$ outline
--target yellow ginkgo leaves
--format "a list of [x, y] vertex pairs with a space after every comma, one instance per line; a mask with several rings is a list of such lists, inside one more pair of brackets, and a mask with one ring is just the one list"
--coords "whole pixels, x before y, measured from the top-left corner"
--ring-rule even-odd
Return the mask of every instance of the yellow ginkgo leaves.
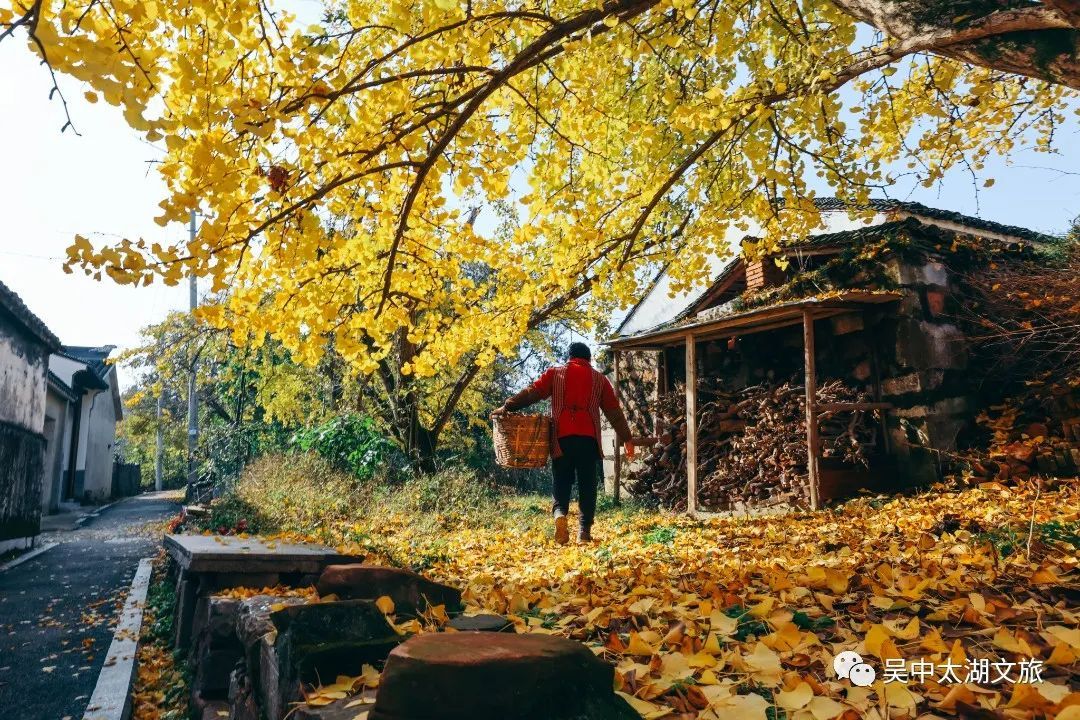
[[312, 366], [332, 343], [336, 355], [357, 373], [374, 374], [407, 336], [414, 350], [398, 370], [407, 377], [462, 376], [515, 353], [524, 336], [547, 321], [570, 318], [586, 332], [608, 319], [612, 307], [634, 303], [658, 267], [667, 267], [675, 293], [713, 278], [710, 255], [723, 254], [750, 227], [771, 244], [819, 225], [812, 212], [777, 213], [780, 202], [794, 209], [816, 191], [815, 174], [836, 191], [864, 204], [871, 189], [894, 184], [888, 169], [908, 160], [930, 185], [956, 164], [977, 168], [992, 153], [1032, 146], [1045, 148], [1064, 121], [1064, 90], [942, 57], [892, 58], [836, 2], [740, 3], [457, 0], [328, 2], [324, 21], [306, 26], [261, 0], [167, 2], [48, 0], [1, 8], [6, 24], [25, 20], [50, 66], [90, 85], [89, 98], [121, 107], [125, 122], [165, 152], [156, 167], [166, 189], [158, 222], [184, 223], [193, 209], [204, 214], [196, 241], [148, 247], [71, 245], [66, 264], [100, 278], [142, 286], [152, 276], [174, 285], [193, 272], [226, 297], [231, 316], [214, 319], [248, 344], [270, 335]]

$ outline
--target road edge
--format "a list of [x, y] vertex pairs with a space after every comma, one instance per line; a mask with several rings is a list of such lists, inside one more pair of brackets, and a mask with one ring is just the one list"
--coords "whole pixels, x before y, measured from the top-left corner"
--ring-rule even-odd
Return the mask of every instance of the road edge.
[[126, 500], [128, 498], [122, 498], [103, 505], [99, 506], [92, 511], [76, 519], [74, 524], [77, 529], [90, 520], [99, 517], [102, 512]]
[[131, 713], [130, 690], [135, 677], [137, 652], [147, 594], [152, 571], [152, 558], [144, 558], [140, 560], [103, 665], [83, 718], [85, 720], [127, 720]]
[[30, 550], [19, 556], [1, 565], [0, 566], [0, 572], [6, 571], [41, 555], [59, 544], [58, 542], [47, 542], [37, 548]]

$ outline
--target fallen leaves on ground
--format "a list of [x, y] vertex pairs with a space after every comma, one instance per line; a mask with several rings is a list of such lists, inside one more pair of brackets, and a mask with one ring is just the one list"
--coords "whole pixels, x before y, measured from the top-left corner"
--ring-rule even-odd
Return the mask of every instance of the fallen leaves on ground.
[[[1032, 528], [1049, 523], [1075, 525], [1080, 517], [1080, 485], [1067, 481], [1051, 491], [986, 483], [978, 488], [929, 492], [918, 496], [853, 501], [831, 511], [770, 517], [698, 520], [643, 511], [607, 514], [597, 521], [594, 545], [559, 547], [552, 543], [546, 517], [517, 517], [492, 522], [490, 527], [446, 527], [443, 532], [419, 534], [408, 517], [385, 516], [366, 524], [324, 528], [317, 535], [285, 534], [290, 539], [336, 543], [342, 552], [371, 554], [371, 547], [341, 541], [352, 536], [374, 538], [384, 556], [417, 566], [432, 578], [464, 588], [468, 610], [509, 614], [519, 632], [556, 634], [581, 641], [616, 666], [616, 686], [644, 717], [767, 719], [783, 713], [794, 720], [973, 715], [1004, 718], [1055, 717], [1074, 720], [1080, 706], [1077, 554], [1074, 546], [1037, 537], [1006, 555], [993, 541], [1001, 528]], [[940, 681], [925, 675], [905, 683], [882, 681], [886, 663], [913, 673], [919, 663], [1018, 662], [1025, 659], [1041, 660], [1041, 682], [961, 682]], [[867, 688], [836, 677], [831, 658], [844, 650], [856, 651], [877, 669], [877, 681]]]
[[258, 588], [238, 587], [214, 592], [215, 597], [221, 597], [242, 600], [257, 596], [290, 597], [297, 597], [308, 598], [313, 601], [319, 599], [313, 587], [299, 588], [293, 588], [280, 585]]

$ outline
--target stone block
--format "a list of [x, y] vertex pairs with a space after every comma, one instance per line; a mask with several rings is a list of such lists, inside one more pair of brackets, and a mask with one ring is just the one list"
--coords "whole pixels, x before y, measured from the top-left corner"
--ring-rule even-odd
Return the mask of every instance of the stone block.
[[193, 578], [185, 571], [180, 571], [178, 575], [175, 594], [174, 625], [174, 648], [187, 648], [190, 642], [192, 625], [196, 608], [197, 594], [197, 579]]
[[928, 406], [920, 404], [905, 408], [894, 408], [891, 412], [898, 417], [908, 419], [913, 419], [926, 418], [929, 414], [929, 410]]
[[330, 563], [361, 562], [361, 557], [345, 556], [326, 546], [305, 543], [298, 544], [267, 540], [256, 537], [170, 534], [165, 536], [164, 544], [172, 559], [184, 570], [193, 572], [254, 574], [263, 573], [317, 573]]
[[282, 685], [278, 655], [273, 638], [269, 634], [262, 636], [254, 647], [256, 651], [258, 660], [257, 666], [258, 670], [257, 680], [254, 684], [254, 692], [266, 720], [281, 720], [287, 707], [282, 697]]
[[930, 406], [929, 410], [931, 415], [940, 416], [959, 415], [967, 417], [972, 408], [972, 403], [971, 399], [965, 396], [959, 396], [942, 399]]
[[474, 631], [483, 632], [515, 632], [513, 623], [503, 616], [492, 614], [481, 614], [473, 616], [459, 616], [450, 620], [448, 627], [460, 632]]
[[236, 613], [235, 630], [236, 637], [244, 648], [251, 648], [260, 638], [276, 629], [270, 617], [275, 606], [282, 605], [290, 606], [304, 603], [303, 598], [262, 595], [258, 595], [244, 600], [240, 603]]
[[236, 640], [235, 628], [237, 612], [240, 604], [236, 599], [210, 596], [198, 598], [192, 623], [193, 653], [195, 647], [203, 644], [210, 648], [225, 644], [235, 644]]
[[915, 369], [962, 369], [967, 366], [968, 358], [966, 337], [960, 329], [951, 324], [937, 324], [924, 321], [904, 320], [898, 323], [896, 345], [896, 359], [900, 365]]
[[369, 720], [400, 720], [404, 718], [423, 718], [427, 720], [472, 720], [478, 718], [511, 718], [523, 720], [638, 720], [639, 715], [613, 691], [614, 669], [578, 642], [546, 635], [471, 632], [419, 634], [397, 648], [388, 658]]
[[936, 450], [952, 452], [957, 448], [956, 441], [961, 431], [967, 427], [968, 423], [966, 419], [947, 416], [935, 416], [927, 420], [926, 427], [929, 446]]
[[830, 318], [830, 323], [832, 331], [834, 335], [844, 335], [863, 330], [864, 328], [864, 319], [862, 313], [847, 313]]
[[934, 285], [948, 287], [948, 270], [941, 262], [932, 261], [921, 265], [900, 262], [899, 267], [899, 281], [901, 285]]
[[902, 279], [901, 262], [895, 257], [890, 257], [883, 265], [883, 270], [886, 277], [894, 282], [892, 283], [900, 284]]
[[881, 382], [881, 390], [883, 395], [888, 396], [898, 396], [922, 392], [925, 388], [919, 373], [910, 373], [905, 375], [897, 377], [883, 379]]
[[945, 313], [946, 297], [946, 292], [941, 289], [928, 289], [926, 292], [926, 305], [928, 315], [932, 318], [940, 317]]
[[209, 702], [204, 705], [200, 716], [201, 720], [224, 720], [230, 717], [230, 707], [227, 703], [220, 701]]
[[[257, 706], [280, 708], [278, 669], [274, 647], [277, 631], [270, 617], [275, 606], [300, 604], [305, 601], [300, 598], [261, 595], [242, 600], [237, 611], [235, 633], [245, 660], [247, 675], [245, 681], [249, 688], [250, 704], [256, 708], [254, 720], [258, 720]], [[271, 714], [268, 709], [266, 717], [276, 720], [281, 715]], [[245, 716], [233, 720], [248, 720]]]
[[421, 611], [428, 605], [444, 605], [449, 612], [461, 608], [461, 592], [455, 588], [431, 581], [418, 574], [402, 569], [362, 564], [345, 565], [330, 565], [323, 572], [316, 586], [320, 595], [334, 594], [341, 598], [374, 600], [382, 596], [388, 596], [393, 600], [398, 611], [410, 613]]
[[231, 674], [238, 664], [243, 662], [239, 648], [210, 650], [199, 655], [193, 664], [194, 674], [192, 681], [192, 689], [204, 698], [217, 697], [223, 698], [227, 696]]
[[896, 306], [896, 315], [902, 318], [921, 318], [923, 315], [923, 307], [920, 299], [917, 293], [910, 291], [906, 291]]
[[265, 634], [261, 640], [258, 689], [268, 720], [280, 720], [283, 711], [300, 698], [299, 689], [303, 683], [312, 683], [342, 674], [354, 676], [360, 674], [363, 665], [382, 663], [401, 639], [372, 600], [348, 600], [292, 606], [272, 612], [270, 616], [277, 632]]
[[228, 720], [260, 720], [260, 712], [249, 676], [245, 667], [239, 667], [231, 673], [228, 696], [231, 713]]

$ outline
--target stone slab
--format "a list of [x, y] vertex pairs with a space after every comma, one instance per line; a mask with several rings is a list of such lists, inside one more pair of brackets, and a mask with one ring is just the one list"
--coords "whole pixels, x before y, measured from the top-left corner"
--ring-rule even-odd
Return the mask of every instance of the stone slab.
[[362, 557], [343, 555], [331, 548], [323, 545], [270, 542], [254, 537], [241, 538], [236, 536], [171, 534], [165, 536], [164, 544], [169, 554], [183, 571], [203, 573], [318, 573], [328, 564], [356, 562], [362, 561]]
[[448, 627], [459, 632], [477, 631], [486, 632], [515, 632], [513, 623], [505, 617], [493, 614], [480, 614], [471, 616], [458, 616], [450, 620]]
[[322, 597], [333, 593], [341, 598], [374, 600], [382, 596], [388, 596], [393, 600], [398, 612], [412, 613], [423, 610], [429, 605], [442, 605], [450, 612], [461, 607], [461, 593], [458, 589], [432, 581], [418, 574], [398, 568], [359, 564], [327, 565], [315, 586]]

